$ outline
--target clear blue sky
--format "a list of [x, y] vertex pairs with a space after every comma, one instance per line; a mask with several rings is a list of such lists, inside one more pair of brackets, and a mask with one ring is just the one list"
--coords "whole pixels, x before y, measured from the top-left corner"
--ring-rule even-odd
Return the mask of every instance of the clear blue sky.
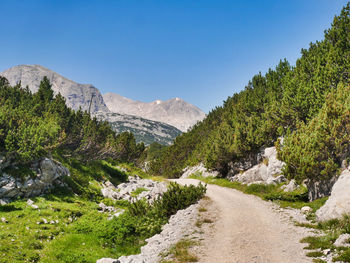
[[322, 39], [324, 30], [330, 27], [333, 18], [348, 1], [342, 0], [243, 0], [239, 1], [201, 0], [146, 1], [120, 0], [109, 1], [103, 0], [90, 1], [66, 0], [0, 0], [1, 19], [0, 52], [0, 71], [19, 64], [39, 64], [49, 68], [77, 82], [94, 84], [103, 93], [111, 91], [130, 98], [148, 102], [158, 99], [166, 100], [175, 97], [180, 97], [208, 112], [234, 93], [242, 90], [252, 76], [260, 71], [264, 72], [278, 63], [280, 59], [287, 58], [293, 65], [300, 54], [300, 48], [307, 48], [310, 42]]

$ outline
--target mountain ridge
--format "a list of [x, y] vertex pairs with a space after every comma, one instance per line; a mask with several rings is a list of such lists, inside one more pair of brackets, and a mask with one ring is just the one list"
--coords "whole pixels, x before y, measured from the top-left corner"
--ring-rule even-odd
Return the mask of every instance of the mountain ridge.
[[[125, 131], [129, 131], [134, 133], [137, 142], [143, 142], [150, 145], [153, 141], [162, 144], [167, 145], [171, 144], [176, 137], [181, 134], [181, 130], [165, 122], [157, 120], [150, 120], [137, 115], [118, 113], [114, 113], [109, 110], [99, 90], [91, 84], [83, 84], [77, 83], [47, 68], [40, 65], [19, 65], [10, 68], [0, 73], [3, 76], [13, 85], [20, 83], [22, 87], [28, 87], [32, 93], [37, 92], [41, 81], [45, 75], [50, 81], [55, 94], [60, 93], [66, 100], [66, 105], [76, 111], [80, 108], [84, 111], [90, 111], [92, 115], [97, 117], [101, 120], [108, 120], [112, 128], [117, 134]], [[126, 100], [132, 100], [122, 97]], [[91, 100], [91, 109], [90, 107]]]
[[171, 125], [182, 131], [187, 131], [188, 129], [199, 121], [203, 120], [206, 114], [197, 107], [189, 103], [178, 97], [163, 101], [164, 100], [157, 100], [150, 102], [144, 102], [130, 99], [113, 92], [103, 94], [104, 101], [111, 112], [139, 116], [151, 120], [160, 121]]
[[3, 76], [8, 79], [11, 85], [15, 85], [20, 82], [24, 88], [27, 85], [34, 94], [38, 89], [40, 82], [46, 75], [52, 84], [52, 88], [55, 94], [59, 93], [66, 98], [67, 106], [77, 111], [80, 107], [84, 110], [89, 110], [91, 100], [91, 112], [95, 112], [102, 111], [109, 112], [107, 107], [99, 90], [91, 84], [81, 84], [67, 78], [47, 68], [40, 65], [19, 65], [10, 68], [0, 73]]

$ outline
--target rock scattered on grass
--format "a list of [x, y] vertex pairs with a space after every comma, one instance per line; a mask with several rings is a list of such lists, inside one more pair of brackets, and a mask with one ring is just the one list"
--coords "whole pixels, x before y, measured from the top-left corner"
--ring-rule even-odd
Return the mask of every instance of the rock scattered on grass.
[[340, 247], [350, 247], [350, 234], [341, 234], [334, 243], [335, 246]]

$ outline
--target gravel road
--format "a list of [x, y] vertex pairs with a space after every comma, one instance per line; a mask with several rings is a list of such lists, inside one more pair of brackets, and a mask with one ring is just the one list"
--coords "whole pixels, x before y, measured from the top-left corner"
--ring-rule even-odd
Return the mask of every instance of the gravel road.
[[[248, 195], [236, 190], [213, 185], [207, 185], [207, 196], [212, 200], [211, 204], [217, 214], [213, 227], [213, 231], [204, 234], [203, 240], [200, 247], [201, 253], [198, 254], [200, 263], [245, 263], [249, 262], [266, 263], [296, 263], [313, 262], [310, 258], [306, 257], [303, 248], [306, 244], [302, 244], [298, 241], [309, 234], [308, 230], [304, 228], [294, 226], [289, 217], [278, 209], [274, 204], [262, 200], [256, 196]], [[173, 180], [181, 184], [198, 184], [198, 180], [188, 179], [178, 179]]]

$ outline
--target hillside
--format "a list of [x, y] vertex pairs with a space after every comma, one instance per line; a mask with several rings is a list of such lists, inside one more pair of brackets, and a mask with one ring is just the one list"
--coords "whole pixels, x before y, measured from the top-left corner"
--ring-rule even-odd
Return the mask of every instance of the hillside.
[[[328, 180], [337, 174], [343, 165], [349, 160], [350, 154], [349, 120], [350, 48], [350, 8], [349, 3], [334, 20], [331, 26], [324, 34], [324, 39], [310, 44], [309, 49], [301, 49], [301, 56], [296, 62], [296, 66], [291, 66], [286, 60], [282, 60], [274, 69], [269, 69], [266, 74], [259, 73], [253, 77], [242, 91], [227, 98], [223, 105], [212, 110], [204, 120], [196, 125], [189, 131], [176, 138], [174, 145], [170, 146], [152, 167], [154, 173], [175, 177], [179, 177], [186, 166], [203, 162], [206, 167], [220, 172], [224, 176], [232, 177], [256, 165], [261, 159], [261, 150], [277, 143], [280, 159], [286, 163], [283, 172], [290, 180], [294, 178], [300, 182], [306, 179], [311, 183]], [[278, 142], [278, 138], [284, 138], [283, 145]]]
[[165, 101], [158, 100], [148, 103], [132, 100], [111, 92], [103, 95], [104, 100], [109, 110], [116, 113], [140, 116], [143, 118], [166, 123], [175, 127], [182, 131], [186, 131], [195, 124], [200, 121], [205, 117], [205, 113], [195, 106], [186, 102], [179, 98], [175, 98]]
[[103, 112], [99, 112], [93, 115], [99, 119], [108, 121], [111, 125], [112, 129], [118, 134], [123, 132], [128, 131], [133, 133], [137, 142], [143, 142], [148, 145], [154, 142], [164, 145], [168, 145], [172, 144], [174, 140], [177, 136], [181, 134], [181, 131], [174, 127], [165, 123], [163, 123], [146, 119], [136, 116], [109, 112], [105, 113]]

